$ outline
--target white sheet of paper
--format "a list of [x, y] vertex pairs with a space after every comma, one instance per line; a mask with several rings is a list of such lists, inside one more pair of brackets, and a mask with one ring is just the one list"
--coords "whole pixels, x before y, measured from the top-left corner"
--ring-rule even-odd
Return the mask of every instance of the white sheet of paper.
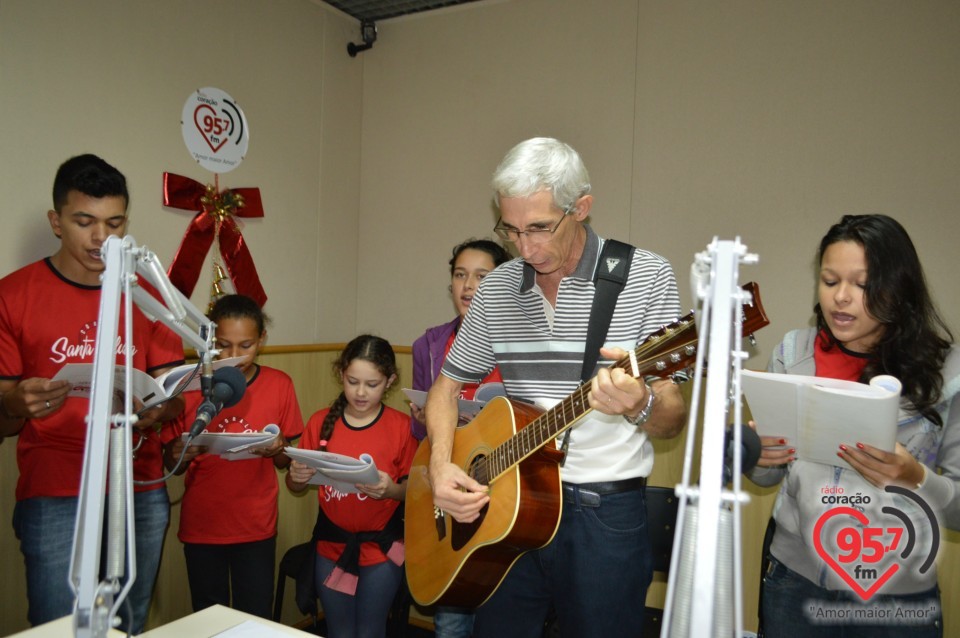
[[796, 449], [798, 458], [833, 465], [841, 465], [837, 454], [840, 444], [852, 445], [861, 442], [889, 452], [895, 448], [901, 384], [895, 377], [884, 375], [876, 376], [867, 384], [820, 377], [759, 372], [742, 370], [741, 386], [760, 435], [786, 439], [787, 445]]
[[[250, 450], [269, 446], [281, 430], [274, 423], [266, 426], [262, 432], [228, 433], [217, 433], [203, 432], [195, 437], [190, 444], [194, 446], [207, 446], [207, 454], [216, 454], [228, 460], [239, 460], [260, 458]], [[189, 433], [182, 433], [181, 438], [186, 443], [189, 437]]]
[[[485, 384], [481, 384], [476, 391], [474, 400], [458, 399], [458, 406], [459, 414], [464, 415], [469, 415], [470, 418], [476, 416], [488, 401], [497, 396], [506, 396], [506, 392], [502, 383], [489, 383]], [[404, 388], [403, 391], [410, 402], [422, 409], [425, 403], [427, 392]]]
[[371, 456], [367, 454], [363, 454], [358, 458], [327, 452], [312, 450], [303, 450], [293, 447], [287, 447], [284, 452], [292, 459], [317, 469], [316, 473], [308, 483], [318, 485], [330, 485], [342, 493], [359, 493], [356, 484], [374, 484], [380, 481], [379, 473]]
[[[145, 372], [136, 369], [132, 370], [133, 395], [148, 407], [167, 398], [177, 390], [179, 384], [185, 381], [196, 368], [196, 364], [185, 364], [174, 368], [159, 377], [155, 378]], [[93, 363], [67, 363], [54, 376], [53, 380], [67, 380], [74, 384], [67, 396], [89, 397], [92, 389]], [[125, 367], [119, 364], [114, 366], [114, 389], [118, 396], [122, 396], [125, 380]], [[244, 361], [246, 357], [232, 357], [213, 361], [213, 369], [235, 366]], [[182, 391], [200, 390], [200, 376], [199, 372], [185, 385]]]

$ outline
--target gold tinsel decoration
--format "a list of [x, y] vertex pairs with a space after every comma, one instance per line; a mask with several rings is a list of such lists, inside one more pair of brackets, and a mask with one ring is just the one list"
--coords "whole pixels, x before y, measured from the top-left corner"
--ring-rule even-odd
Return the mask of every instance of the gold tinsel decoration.
[[229, 278], [224, 271], [221, 265], [218, 261], [214, 260], [213, 265], [213, 278], [211, 288], [210, 301], [207, 308], [207, 315], [211, 312], [214, 305], [218, 300], [229, 293], [224, 287], [224, 282], [229, 282]]

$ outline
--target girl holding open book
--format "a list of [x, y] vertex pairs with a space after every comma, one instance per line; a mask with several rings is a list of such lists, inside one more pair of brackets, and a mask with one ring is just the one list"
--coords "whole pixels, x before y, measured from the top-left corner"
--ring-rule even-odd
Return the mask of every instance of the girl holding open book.
[[761, 486], [782, 483], [774, 509], [769, 559], [761, 591], [762, 630], [769, 637], [862, 636], [943, 636], [939, 589], [932, 559], [937, 550], [935, 513], [948, 528], [960, 529], [960, 352], [952, 344], [952, 335], [933, 304], [914, 245], [898, 221], [883, 215], [847, 215], [831, 228], [820, 242], [816, 327], [789, 332], [775, 350], [768, 369], [779, 373], [809, 375], [864, 382], [878, 375], [892, 375], [903, 383], [895, 449], [887, 451], [853, 440], [839, 444], [833, 466], [799, 459], [790, 442], [762, 436], [762, 458], [749, 477]]
[[[205, 429], [210, 433], [262, 432], [267, 425], [278, 426], [279, 432], [271, 442], [250, 452], [253, 458], [232, 460], [204, 452], [205, 448], [189, 446], [177, 473], [186, 472], [178, 536], [183, 543], [192, 603], [195, 612], [218, 603], [265, 618], [271, 618], [274, 580], [279, 486], [275, 468], [285, 468], [290, 462], [282, 449], [302, 433], [303, 422], [292, 379], [281, 371], [257, 364], [255, 360], [266, 338], [267, 317], [253, 299], [239, 295], [229, 295], [217, 300], [208, 316], [216, 324], [216, 343], [222, 357], [246, 357], [238, 366], [247, 381], [246, 390], [238, 403], [221, 411]], [[202, 397], [200, 392], [185, 393], [186, 407], [182, 415], [160, 434], [165, 443], [163, 460], [169, 469], [176, 468], [184, 443], [180, 435], [189, 431]]]
[[[333, 364], [344, 389], [330, 407], [319, 411], [309, 419], [300, 444], [300, 449], [325, 451], [355, 458], [365, 455], [371, 456], [378, 470], [379, 480], [376, 484], [357, 484], [354, 491], [346, 493], [328, 485], [320, 485], [318, 519], [313, 533], [316, 549], [314, 583], [322, 605], [330, 638], [345, 636], [384, 637], [389, 609], [403, 578], [403, 541], [402, 502], [405, 498], [407, 477], [417, 445], [410, 431], [408, 416], [383, 404], [382, 398], [397, 378], [397, 368], [393, 349], [385, 339], [363, 334], [349, 342]], [[286, 477], [287, 486], [294, 492], [304, 491], [317, 470], [294, 460]]]

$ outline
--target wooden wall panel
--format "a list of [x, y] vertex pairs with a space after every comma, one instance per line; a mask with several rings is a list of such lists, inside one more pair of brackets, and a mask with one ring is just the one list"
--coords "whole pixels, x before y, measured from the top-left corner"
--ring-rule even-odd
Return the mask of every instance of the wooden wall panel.
[[[12, 513], [17, 472], [15, 461], [15, 439], [8, 439], [0, 445], [0, 508], [4, 519], [0, 527], [0, 552], [9, 557], [4, 576], [4, 595], [0, 597], [0, 636], [27, 628], [22, 560], [9, 523]], [[259, 358], [261, 363], [284, 370], [293, 377], [305, 419], [332, 400], [340, 389], [329, 367], [339, 346], [311, 347], [310, 351], [269, 350]], [[191, 612], [182, 547], [176, 536], [179, 519], [179, 499], [182, 494], [182, 478], [176, 477], [167, 483], [172, 502], [170, 524], [148, 628], [167, 623]], [[745, 481], [744, 485], [752, 500], [744, 511], [743, 529], [744, 595], [745, 628], [755, 629], [759, 578], [760, 549], [763, 533], [776, 493], [776, 488], [759, 488]], [[312, 489], [301, 495], [293, 495], [281, 487], [277, 562], [286, 549], [307, 540], [314, 524], [317, 509], [316, 492]], [[682, 474], [685, 434], [673, 440], [654, 442], [657, 457], [650, 484], [670, 486], [679, 482]], [[960, 626], [955, 610], [960, 599], [960, 584], [953, 579], [940, 578], [946, 614], [946, 635], [953, 635]], [[945, 533], [939, 561], [941, 574], [960, 572], [960, 533], [949, 531]], [[393, 407], [405, 411], [404, 397], [398, 388], [410, 386], [411, 360], [408, 348], [399, 348], [400, 381], [386, 401]], [[293, 603], [293, 581], [287, 581], [282, 621], [293, 625], [303, 619]], [[661, 605], [665, 591], [665, 580], [657, 576], [648, 597], [650, 604]], [[429, 609], [423, 609], [414, 615], [429, 616]], [[689, 383], [684, 390], [689, 393]]]

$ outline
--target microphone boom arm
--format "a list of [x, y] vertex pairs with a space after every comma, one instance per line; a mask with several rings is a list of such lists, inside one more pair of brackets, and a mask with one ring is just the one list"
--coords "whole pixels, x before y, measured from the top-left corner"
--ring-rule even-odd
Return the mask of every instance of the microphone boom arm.
[[[740, 396], [740, 364], [747, 354], [741, 350], [742, 316], [740, 308], [750, 293], [738, 287], [738, 263], [757, 263], [757, 256], [746, 252], [746, 247], [738, 241], [720, 241], [715, 238], [706, 251], [697, 255], [692, 271], [692, 289], [695, 303], [702, 304], [697, 315], [701, 345], [697, 353], [681, 484], [675, 486], [679, 502], [674, 541], [676, 557], [670, 570], [664, 614], [663, 636], [674, 638], [698, 638], [706, 636], [742, 636], [742, 575], [740, 555], [740, 505], [750, 498], [740, 490], [742, 457], [740, 428], [734, 428], [733, 491], [724, 491], [724, 456], [727, 413], [732, 398]], [[703, 376], [707, 378], [703, 416], [699, 488], [691, 485], [691, 471]], [[733, 423], [741, 423], [741, 402], [735, 399]], [[733, 618], [729, 618], [730, 610], [720, 596], [732, 596]], [[710, 363], [710, 374], [704, 375], [705, 355]]]
[[[117, 622], [117, 612], [136, 579], [135, 525], [134, 521], [131, 429], [137, 420], [130, 391], [132, 384], [133, 307], [135, 302], [148, 316], [163, 323], [196, 349], [202, 362], [210, 363], [216, 354], [214, 324], [171, 284], [155, 255], [145, 247], [138, 247], [132, 236], [121, 238], [111, 236], [100, 249], [104, 265], [87, 423], [87, 431], [69, 576], [70, 585], [76, 596], [73, 618], [74, 635], [78, 638], [107, 636], [109, 631]], [[120, 334], [119, 317], [121, 296], [124, 302], [124, 407], [122, 413], [112, 415], [116, 356], [113, 339]], [[108, 503], [107, 519], [108, 551], [103, 580], [99, 574], [105, 510]], [[158, 301], [138, 285], [138, 273], [158, 290], [164, 303]], [[129, 576], [124, 586], [120, 587], [125, 565]], [[109, 470], [109, 495], [106, 491]]]

